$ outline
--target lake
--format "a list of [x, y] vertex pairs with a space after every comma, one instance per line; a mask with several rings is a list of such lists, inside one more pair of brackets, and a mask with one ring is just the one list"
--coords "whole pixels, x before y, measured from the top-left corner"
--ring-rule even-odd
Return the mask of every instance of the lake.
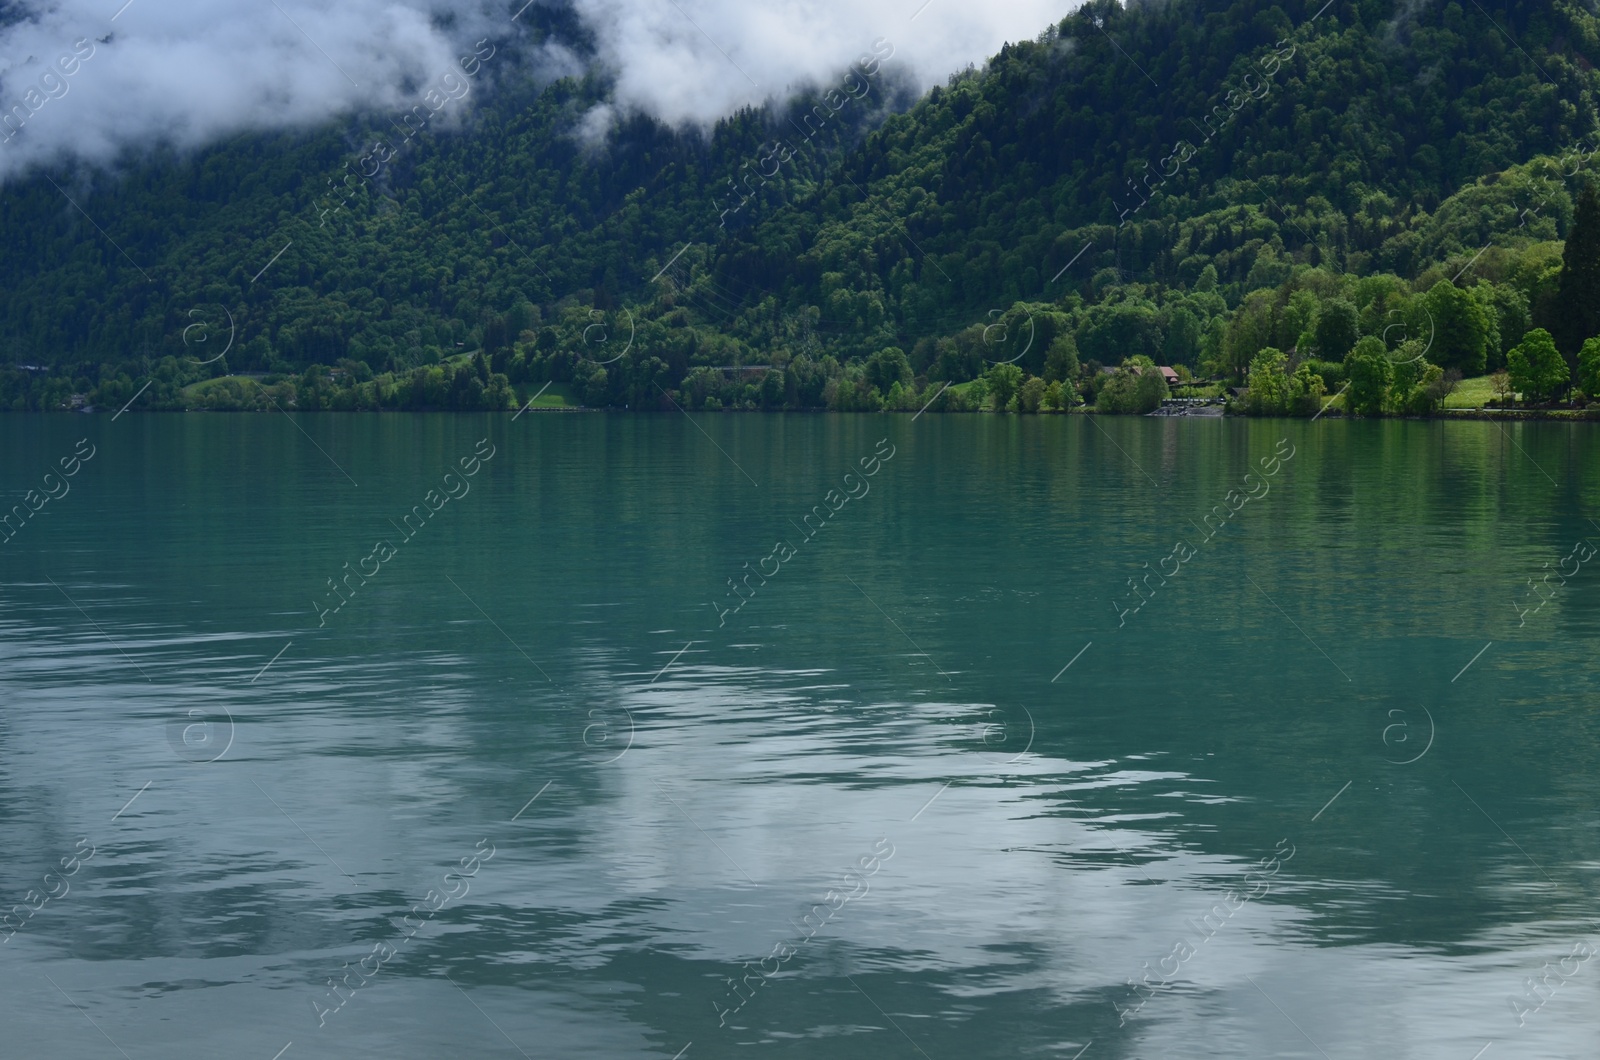
[[70, 1057], [927, 1057], [1591, 1057], [1596, 1031], [1596, 736], [1600, 435], [1584, 425], [960, 416], [686, 415], [300, 416], [273, 414], [0, 417], [9, 540], [0, 550], [0, 907], [14, 905], [0, 959], [7, 1054]]

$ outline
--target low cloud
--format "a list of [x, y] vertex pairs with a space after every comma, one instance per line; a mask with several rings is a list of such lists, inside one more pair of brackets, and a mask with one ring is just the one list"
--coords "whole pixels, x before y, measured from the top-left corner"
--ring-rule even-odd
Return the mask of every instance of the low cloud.
[[[184, 148], [200, 146], [243, 131], [305, 126], [360, 109], [410, 106], [419, 87], [454, 68], [461, 39], [489, 30], [485, 12], [455, 12], [453, 29], [445, 30], [428, 6], [396, 0], [345, 0], [333, 6], [310, 0], [271, 0], [243, 5], [235, 0], [135, 0], [118, 14], [113, 0], [59, 0], [10, 6], [0, 37], [0, 119], [0, 180], [33, 165], [74, 158], [107, 164], [123, 149], [164, 144]], [[76, 56], [93, 51], [68, 75], [76, 44]]]
[[947, 0], [887, 0], [751, 2], [747, 0], [571, 0], [598, 42], [599, 60], [616, 80], [616, 105], [650, 114], [672, 124], [709, 124], [741, 107], [783, 98], [808, 86], [836, 80], [837, 74], [880, 40], [893, 47], [895, 62], [919, 88], [941, 83], [953, 72], [983, 61], [1008, 41], [1030, 39], [1078, 5], [1052, 0], [1012, 0], [999, 4], [976, 4]]
[[[304, 127], [360, 111], [403, 110], [417, 102], [420, 89], [456, 68], [457, 57], [483, 36], [502, 42], [524, 31], [510, 19], [517, 5], [479, 1], [445, 8], [440, 0], [262, 0], [135, 0], [117, 12], [115, 0], [23, 0], [0, 8], [0, 182], [37, 165], [79, 160], [106, 166], [126, 151], [159, 145], [193, 149], [245, 131]], [[616, 113], [643, 112], [674, 125], [711, 123], [743, 106], [778, 100], [808, 86], [827, 82], [881, 40], [892, 47], [899, 74], [926, 88], [971, 63], [980, 63], [1006, 41], [1032, 37], [1065, 13], [1061, 3], [1029, 0], [986, 6], [937, 0], [875, 0], [825, 4], [817, 0], [561, 0], [591, 38], [580, 47], [615, 83], [613, 106], [590, 118], [595, 123]], [[553, 76], [578, 70], [570, 40], [518, 51], [532, 76]]]

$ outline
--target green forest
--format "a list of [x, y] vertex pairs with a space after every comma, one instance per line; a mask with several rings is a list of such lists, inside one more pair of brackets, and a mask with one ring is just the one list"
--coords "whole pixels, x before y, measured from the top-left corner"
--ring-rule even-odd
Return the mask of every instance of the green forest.
[[382, 113], [295, 134], [249, 134], [191, 156], [145, 152], [115, 169], [44, 172], [0, 190], [6, 239], [0, 247], [0, 405], [13, 409], [514, 409], [527, 399], [626, 409], [1055, 410], [1148, 411], [1170, 395], [1228, 399], [1239, 412], [1315, 415], [1332, 396], [1350, 414], [1428, 414], [1466, 381], [1495, 390], [1491, 401], [1578, 405], [1600, 396], [1600, 204], [1595, 197], [1600, 19], [1575, 0], [1493, 4], [1378, 0], [1092, 3], [920, 96], [896, 79], [892, 42], [879, 38], [841, 78], [781, 105], [739, 112], [705, 133], [628, 116], [596, 142], [581, 134], [581, 119], [610, 93], [603, 74], [544, 83], [517, 78], [518, 58], [550, 36], [574, 32], [556, 16], [461, 59], [471, 90], [449, 100], [430, 90], [402, 120]]

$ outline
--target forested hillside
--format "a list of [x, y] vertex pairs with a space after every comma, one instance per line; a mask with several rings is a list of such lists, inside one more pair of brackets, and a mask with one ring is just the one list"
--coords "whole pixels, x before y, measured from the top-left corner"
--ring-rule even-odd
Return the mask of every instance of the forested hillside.
[[1136, 357], [1239, 378], [1265, 347], [1306, 362], [1341, 362], [1363, 336], [1396, 346], [1453, 326], [1427, 360], [1469, 375], [1495, 370], [1532, 326], [1555, 331], [1569, 363], [1588, 334], [1560, 318], [1561, 255], [1581, 185], [1594, 167], [1600, 19], [1579, 0], [1266, 2], [1129, 4], [1097, 0], [918, 99], [898, 87], [892, 39], [869, 42], [850, 71], [779, 109], [740, 112], [706, 135], [634, 117], [597, 131], [593, 118], [609, 89], [602, 75], [541, 85], [516, 76], [518, 57], [547, 37], [577, 33], [553, 14], [522, 38], [482, 42], [451, 84], [424, 87], [417, 110], [291, 136], [245, 135], [194, 157], [139, 156], [114, 173], [59, 170], [0, 188], [0, 336], [12, 367], [0, 372], [0, 401], [11, 407], [59, 408], [73, 393], [118, 406], [154, 377], [137, 407], [195, 407], [183, 386], [214, 376], [255, 375], [205, 388], [209, 406], [500, 408], [552, 381], [592, 405], [906, 408], [937, 386], [974, 379], [1002, 360], [1062, 394], [1100, 385], [1083, 367]]

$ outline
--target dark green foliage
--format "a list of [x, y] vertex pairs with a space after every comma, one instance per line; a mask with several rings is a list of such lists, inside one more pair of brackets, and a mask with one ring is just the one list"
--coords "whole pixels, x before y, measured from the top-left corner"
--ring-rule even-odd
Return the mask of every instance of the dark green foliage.
[[1080, 366], [1078, 350], [1074, 338], [1069, 332], [1054, 339], [1047, 352], [1043, 376], [1047, 381], [1070, 380], [1078, 374]]
[[1354, 304], [1342, 298], [1334, 298], [1322, 304], [1315, 318], [1314, 340], [1316, 356], [1323, 361], [1341, 362], [1360, 336], [1358, 314]]
[[1163, 337], [1155, 307], [1147, 302], [1130, 300], [1111, 305], [1092, 306], [1078, 333], [1077, 342], [1080, 355], [1111, 363], [1133, 356], [1155, 357], [1161, 354]]
[[1344, 362], [1349, 385], [1345, 391], [1345, 408], [1354, 416], [1376, 415], [1383, 412], [1393, 372], [1392, 365], [1382, 340], [1373, 336], [1367, 336], [1358, 341]]
[[1560, 350], [1570, 361], [1574, 361], [1583, 342], [1600, 334], [1600, 198], [1592, 182], [1584, 187], [1579, 199], [1573, 225], [1564, 247], [1553, 330]]
[[1397, 386], [1391, 393], [1391, 399], [1396, 410], [1411, 415], [1427, 415], [1440, 408], [1452, 385], [1446, 379], [1446, 371], [1438, 366], [1424, 362], [1416, 362], [1422, 369], [1414, 378], [1409, 378], [1403, 391]]
[[1488, 351], [1486, 367], [1491, 371], [1503, 368], [1508, 351], [1520, 342], [1531, 326], [1529, 298], [1524, 292], [1513, 286], [1494, 284], [1482, 279], [1472, 291], [1483, 305], [1493, 313], [1493, 332], [1498, 333], [1498, 346], [1491, 345]]
[[1321, 378], [1328, 393], [1335, 393], [1342, 388], [1345, 382], [1345, 371], [1343, 362], [1334, 362], [1319, 360], [1306, 360], [1301, 365]]
[[1591, 401], [1600, 400], [1600, 336], [1588, 340], [1583, 344], [1578, 357], [1578, 368], [1575, 379], [1581, 390]]
[[1239, 377], [1258, 353], [1270, 344], [1274, 328], [1276, 300], [1272, 291], [1262, 289], [1251, 292], [1229, 322], [1223, 346], [1223, 363], [1215, 367]]
[[1200, 320], [1190, 308], [1180, 305], [1170, 311], [1164, 331], [1164, 342], [1161, 361], [1168, 366], [1183, 365], [1192, 367], [1198, 364], [1200, 351], [1201, 331]]
[[865, 375], [869, 383], [881, 392], [887, 394], [896, 383], [904, 388], [912, 385], [914, 381], [910, 363], [905, 353], [897, 347], [887, 347], [870, 357], [865, 366]]
[[986, 376], [989, 392], [993, 398], [994, 406], [997, 411], [1007, 410], [1023, 381], [1024, 372], [1014, 364], [1004, 363], [992, 366]]

